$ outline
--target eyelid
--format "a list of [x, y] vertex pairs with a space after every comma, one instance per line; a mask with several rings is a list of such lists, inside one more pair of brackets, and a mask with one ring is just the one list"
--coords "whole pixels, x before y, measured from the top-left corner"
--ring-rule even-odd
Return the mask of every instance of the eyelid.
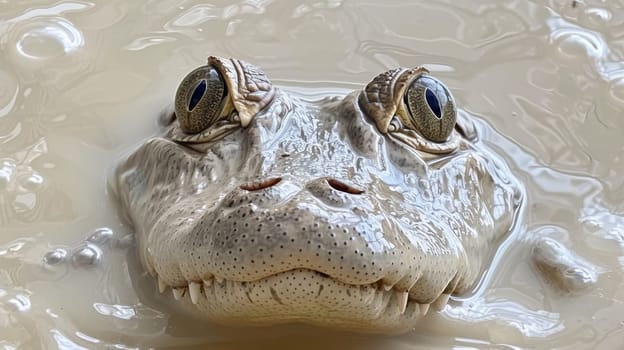
[[368, 116], [374, 120], [380, 132], [386, 134], [392, 118], [398, 113], [402, 105], [403, 95], [413, 80], [424, 74], [430, 73], [425, 67], [417, 67], [412, 69], [398, 68], [384, 72], [376, 76], [364, 89], [360, 94], [358, 101], [360, 107]]
[[[403, 98], [407, 90], [416, 79], [429, 72], [425, 67], [417, 67], [412, 69], [398, 68], [379, 74], [365, 87], [358, 97], [358, 103], [361, 110], [375, 122], [377, 129], [381, 134], [385, 134], [390, 138], [395, 140], [427, 155], [436, 155], [452, 153], [460, 148], [464, 141], [458, 132], [453, 130], [445, 142], [434, 142], [421, 135], [412, 124]], [[389, 127], [395, 115], [404, 127], [389, 133]]]
[[[259, 112], [269, 106], [274, 99], [276, 92], [272, 84], [264, 72], [255, 66], [244, 61], [210, 56], [207, 64], [220, 74], [224, 82], [227, 91], [220, 114], [209, 123], [210, 125], [195, 134], [188, 134], [184, 132], [178, 123], [171, 124], [167, 133], [168, 137], [174, 141], [190, 145], [198, 145], [216, 140], [241, 127], [246, 127]], [[184, 102], [190, 105], [191, 100]]]
[[275, 90], [271, 82], [263, 71], [257, 67], [244, 61], [236, 59], [227, 59], [214, 56], [208, 57], [208, 64], [213, 66], [218, 69], [223, 76], [231, 96], [231, 101], [238, 114], [240, 121], [242, 127], [246, 127], [251, 121], [256, 114], [271, 104], [275, 96]]

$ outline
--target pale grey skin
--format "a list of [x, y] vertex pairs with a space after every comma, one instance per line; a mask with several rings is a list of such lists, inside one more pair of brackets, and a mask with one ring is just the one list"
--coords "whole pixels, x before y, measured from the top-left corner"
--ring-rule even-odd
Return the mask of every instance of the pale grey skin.
[[474, 131], [471, 121], [463, 117], [444, 143], [426, 140], [411, 121], [403, 100], [406, 87], [426, 69], [397, 69], [381, 74], [362, 90], [346, 95], [312, 102], [300, 100], [272, 86], [262, 71], [243, 61], [211, 57], [208, 62], [220, 71], [230, 92], [220, 120], [198, 134], [188, 134], [181, 130], [179, 119], [173, 119], [163, 135], [146, 141], [118, 166], [111, 185], [122, 212], [134, 227], [139, 257], [146, 270], [157, 279], [160, 290], [172, 288], [174, 296], [212, 321], [227, 324], [260, 325], [293, 322], [378, 333], [402, 333], [414, 328], [432, 305], [439, 310], [451, 295], [469, 292], [487, 267], [493, 253], [511, 230], [523, 201], [522, 188], [501, 159], [476, 141], [471, 141]]

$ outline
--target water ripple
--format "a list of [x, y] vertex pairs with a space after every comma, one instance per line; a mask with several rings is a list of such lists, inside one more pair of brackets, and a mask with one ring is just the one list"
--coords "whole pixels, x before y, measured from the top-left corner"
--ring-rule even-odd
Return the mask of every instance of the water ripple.
[[84, 38], [82, 32], [66, 19], [58, 17], [51, 17], [49, 18], [43, 18], [29, 23], [18, 25], [13, 30], [16, 36], [15, 45], [19, 54], [25, 58], [36, 60], [39, 59], [48, 59], [58, 57], [76, 50], [84, 46]]
[[558, 49], [560, 53], [572, 59], [583, 58], [589, 59], [597, 61], [604, 58], [607, 52], [607, 45], [598, 33], [582, 30], [577, 26], [567, 22], [560, 18], [553, 18], [548, 22], [551, 29], [551, 35], [552, 45]]
[[[475, 110], [482, 140], [504, 155], [527, 186], [531, 206], [527, 211], [528, 227], [545, 224], [566, 227], [570, 241], [610, 270], [598, 294], [580, 302], [552, 295], [533, 281], [531, 271], [523, 263], [523, 243], [510, 239], [508, 248], [492, 262], [493, 272], [473, 302], [447, 308], [442, 315], [435, 313], [427, 319], [449, 343], [457, 340], [455, 328], [472, 327], [464, 336], [532, 347], [559, 347], [578, 341], [592, 342], [585, 331], [603, 335], [622, 325], [608, 323], [621, 309], [624, 263], [624, 195], [622, 131], [624, 124], [624, 18], [621, 1], [578, 0], [482, 1], [478, 3], [442, 0], [428, 2], [390, 1], [296, 1], [244, 0], [209, 2], [191, 1], [45, 1], [16, 2], [0, 8], [0, 187], [0, 232], [7, 237], [0, 245], [0, 332], [10, 331], [9, 344], [26, 348], [49, 347], [104, 347], [110, 340], [145, 346], [165, 346], [157, 336], [169, 332], [171, 348], [186, 333], [196, 342], [203, 334], [221, 334], [186, 321], [166, 308], [163, 312], [144, 308], [145, 302], [158, 304], [149, 280], [136, 268], [128, 269], [127, 256], [108, 247], [98, 268], [88, 270], [69, 265], [69, 252], [82, 252], [87, 263], [94, 262], [98, 252], [67, 239], [73, 231], [82, 233], [120, 220], [106, 211], [103, 175], [121, 155], [114, 150], [139, 141], [138, 134], [152, 118], [155, 110], [171, 101], [177, 79], [210, 54], [238, 57], [263, 67], [276, 84], [285, 84], [308, 100], [357, 89], [384, 68], [425, 64], [451, 86], [462, 109]], [[55, 267], [36, 273], [38, 252], [52, 249], [45, 261]], [[108, 238], [113, 232], [104, 228], [88, 239], [92, 244]], [[25, 247], [21, 238], [32, 234], [32, 246]], [[378, 347], [393, 347], [381, 340]]]
[[[527, 337], [538, 337], [543, 338], [557, 333], [563, 330], [564, 326], [561, 322], [559, 314], [548, 312], [544, 310], [531, 310], [520, 304], [505, 300], [494, 300], [490, 301], [480, 300], [476, 300], [462, 307], [448, 308], [446, 311], [446, 315], [451, 318], [468, 322], [483, 322], [495, 320], [498, 325], [490, 330], [491, 334], [504, 331], [502, 325], [509, 327], [513, 327]], [[504, 339], [492, 339], [497, 342]]]
[[49, 188], [45, 180], [44, 176], [32, 167], [31, 163], [36, 159], [47, 152], [47, 145], [42, 139], [40, 141], [28, 149], [13, 155], [13, 157], [0, 159], [0, 224], [6, 224], [14, 221], [25, 222], [32, 222], [39, 219], [45, 207], [43, 203], [51, 201], [44, 194]]
[[19, 86], [17, 80], [12, 73], [0, 69], [0, 118], [6, 117], [5, 116], [14, 109], [16, 100], [18, 96], [19, 90]]

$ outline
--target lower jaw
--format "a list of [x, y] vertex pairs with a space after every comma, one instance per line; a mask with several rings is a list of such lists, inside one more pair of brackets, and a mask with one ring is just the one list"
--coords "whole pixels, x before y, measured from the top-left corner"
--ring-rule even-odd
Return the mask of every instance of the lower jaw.
[[[393, 290], [387, 291], [379, 288], [377, 284], [363, 285], [352, 285], [341, 282], [319, 272], [303, 269], [296, 269], [251, 282], [223, 281], [174, 289], [174, 295], [178, 300], [210, 321], [231, 326], [263, 326], [288, 323], [303, 323], [317, 326], [371, 333], [402, 333], [413, 329], [417, 324], [429, 311], [430, 304], [420, 304], [413, 300], [406, 299], [406, 294]], [[443, 295], [433, 305], [434, 309], [443, 309], [449, 295]]]

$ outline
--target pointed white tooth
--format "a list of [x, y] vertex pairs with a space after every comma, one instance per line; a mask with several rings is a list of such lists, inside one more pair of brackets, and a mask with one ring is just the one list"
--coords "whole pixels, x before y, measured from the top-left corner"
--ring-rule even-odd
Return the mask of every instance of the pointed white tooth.
[[422, 316], [426, 316], [429, 310], [430, 306], [430, 304], [420, 304], [420, 313]]
[[382, 296], [380, 300], [380, 305], [382, 309], [383, 310], [387, 309], [392, 301], [393, 303], [395, 299], [396, 298], [395, 293], [385, 293], [381, 292], [383, 293], [378, 293], [382, 295]]
[[449, 299], [450, 295], [451, 294], [446, 293], [442, 293], [432, 304], [433, 306], [437, 311], [441, 311], [446, 305]]
[[391, 293], [385, 293], [381, 291], [379, 291], [375, 290], [377, 291], [373, 294], [373, 298], [370, 304], [372, 304], [374, 308], [379, 308], [379, 309], [383, 308], [383, 304], [384, 296], [389, 295], [391, 295]]
[[362, 287], [361, 291], [363, 300], [368, 304], [369, 303], [373, 300], [376, 292], [376, 288], [366, 286], [368, 287]]
[[408, 292], [406, 291], [404, 292], [399, 292], [397, 295], [398, 306], [401, 314], [403, 314], [405, 313], [408, 301]]
[[388, 291], [392, 289], [393, 287], [393, 285], [384, 283], [382, 283], [382, 286], [385, 291]]
[[159, 293], [161, 293], [161, 294], [166, 290], [167, 286], [161, 278], [160, 276], [157, 277]]
[[201, 284], [200, 284], [196, 282], [190, 282], [189, 285], [189, 292], [191, 300], [193, 304], [197, 304], [199, 300], [199, 298], [201, 294]]
[[175, 300], [180, 300], [181, 296], [182, 297], [184, 290], [184, 288], [172, 288], [173, 294]]

